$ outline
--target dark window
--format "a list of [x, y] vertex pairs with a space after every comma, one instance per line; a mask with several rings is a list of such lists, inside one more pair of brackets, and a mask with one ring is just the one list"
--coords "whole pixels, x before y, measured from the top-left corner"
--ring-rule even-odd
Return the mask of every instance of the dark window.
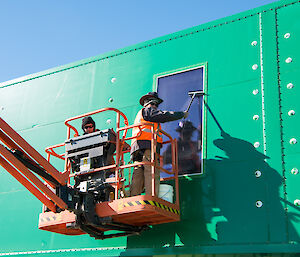
[[[195, 97], [189, 111], [189, 116], [185, 119], [162, 124], [162, 129], [178, 140], [179, 175], [192, 174], [197, 174], [201, 173], [202, 161], [201, 147], [202, 145], [202, 119], [203, 99], [202, 95], [197, 97]], [[200, 67], [189, 70], [179, 72], [158, 77], [157, 85], [159, 97], [161, 97], [164, 101], [160, 106], [160, 110], [177, 111], [184, 111], [188, 108], [191, 98], [188, 93], [194, 91], [203, 91], [203, 67]], [[169, 146], [164, 146], [161, 153], [164, 157], [164, 166], [166, 169], [170, 168], [171, 160], [171, 152]], [[167, 174], [162, 172], [161, 176], [166, 178]]]

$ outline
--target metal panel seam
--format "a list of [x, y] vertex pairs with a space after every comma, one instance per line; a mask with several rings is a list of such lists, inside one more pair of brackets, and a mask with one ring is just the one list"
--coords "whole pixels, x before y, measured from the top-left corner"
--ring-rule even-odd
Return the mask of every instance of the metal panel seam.
[[6, 256], [23, 255], [42, 254], [60, 253], [73, 252], [83, 252], [94, 251], [98, 251], [117, 250], [124, 250], [127, 248], [125, 247], [107, 247], [101, 248], [97, 247], [99, 248], [78, 248], [68, 249], [50, 250], [45, 250], [33, 251], [19, 252], [1, 253], [0, 252], [0, 256]]
[[276, 8], [275, 9], [275, 10], [279, 9], [292, 5], [300, 3], [300, 0], [294, 2], [287, 4], [286, 4], [279, 6]]
[[[279, 48], [279, 41], [278, 20], [278, 10], [280, 8], [275, 9], [275, 17], [276, 43], [277, 63], [277, 78], [278, 86], [277, 84], [278, 89], [279, 101], [279, 105], [280, 125], [280, 130], [281, 146], [282, 166], [283, 182], [284, 200], [285, 200], [284, 207], [286, 220], [288, 220], [288, 210], [286, 202], [287, 202], [286, 181], [285, 159], [285, 153], [283, 133], [283, 126], [282, 99], [281, 84], [280, 73], [280, 69]], [[288, 222], [286, 222], [286, 229], [287, 239], [289, 242]]]
[[265, 112], [264, 93], [264, 76], [263, 71], [264, 73], [263, 66], [263, 48], [262, 43], [263, 45], [262, 38], [262, 15], [260, 12], [259, 17], [259, 22], [260, 40], [260, 57], [261, 75], [261, 83], [262, 101], [262, 111], [263, 129], [263, 139], [264, 151], [264, 155], [266, 155], [266, 127]]

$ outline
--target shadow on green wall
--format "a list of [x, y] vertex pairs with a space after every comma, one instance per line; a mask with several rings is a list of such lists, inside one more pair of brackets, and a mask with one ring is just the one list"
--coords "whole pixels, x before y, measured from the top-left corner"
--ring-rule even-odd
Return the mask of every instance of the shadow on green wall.
[[[230, 136], [222, 130], [221, 137], [213, 141], [214, 146], [224, 151], [225, 157], [217, 156], [213, 159], [204, 160], [205, 166], [205, 174], [200, 176], [180, 177], [180, 194], [181, 218], [180, 222], [158, 225], [140, 236], [128, 237], [128, 248], [157, 248], [177, 246], [192, 246], [230, 244], [269, 243], [282, 243], [288, 241], [288, 234], [292, 233], [298, 236], [295, 241], [299, 240], [299, 236], [291, 225], [287, 223], [286, 215], [281, 197], [283, 193], [283, 178], [275, 169], [271, 168], [265, 160], [270, 158], [256, 150], [250, 142]], [[263, 202], [260, 207], [259, 201]]]

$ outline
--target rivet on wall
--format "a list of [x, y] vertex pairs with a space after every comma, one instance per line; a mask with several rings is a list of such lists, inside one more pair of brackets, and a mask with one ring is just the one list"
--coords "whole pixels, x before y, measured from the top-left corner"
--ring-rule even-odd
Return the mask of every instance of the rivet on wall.
[[255, 63], [252, 67], [253, 70], [257, 70], [258, 69], [258, 65], [256, 64]]
[[289, 116], [291, 116], [295, 115], [295, 111], [294, 110], [290, 110], [288, 113]]
[[291, 171], [291, 172], [293, 175], [297, 175], [299, 172], [297, 168], [293, 168]]
[[284, 38], [288, 39], [289, 37], [290, 39], [290, 33], [286, 33], [284, 36]]
[[300, 200], [298, 199], [297, 198], [294, 202], [294, 205], [299, 206], [300, 206]]
[[259, 200], [257, 201], [256, 202], [256, 206], [257, 208], [261, 208], [263, 206], [263, 202]]
[[255, 148], [257, 148], [261, 145], [260, 144], [259, 142], [255, 142], [254, 145]]
[[290, 141], [290, 144], [296, 144], [297, 142], [298, 141], [294, 138], [290, 139], [289, 143]]
[[253, 118], [253, 120], [258, 120], [259, 119], [259, 115], [254, 115]]
[[107, 119], [106, 123], [109, 125], [111, 124], [112, 120], [111, 119]]
[[291, 63], [292, 62], [292, 58], [290, 57], [289, 57], [284, 61], [287, 63]]
[[111, 103], [115, 100], [113, 98], [109, 98], [108, 102], [109, 101]]
[[115, 83], [117, 79], [116, 78], [112, 78], [111, 81], [111, 83]]
[[291, 89], [295, 86], [291, 83], [288, 83], [287, 86], [288, 89]]
[[256, 172], [255, 170], [255, 175], [257, 178], [261, 177], [262, 174], [261, 171], [257, 170]]
[[251, 44], [252, 46], [256, 46], [257, 45], [257, 41], [253, 41]]
[[253, 90], [252, 94], [253, 93], [255, 95], [256, 95], [260, 92], [258, 91], [260, 90], [257, 89]]

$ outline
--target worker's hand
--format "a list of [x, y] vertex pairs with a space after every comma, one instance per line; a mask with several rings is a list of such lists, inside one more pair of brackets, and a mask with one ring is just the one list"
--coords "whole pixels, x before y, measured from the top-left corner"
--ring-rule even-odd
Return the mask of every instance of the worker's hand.
[[186, 119], [188, 117], [189, 113], [185, 111], [184, 114], [184, 119]]

